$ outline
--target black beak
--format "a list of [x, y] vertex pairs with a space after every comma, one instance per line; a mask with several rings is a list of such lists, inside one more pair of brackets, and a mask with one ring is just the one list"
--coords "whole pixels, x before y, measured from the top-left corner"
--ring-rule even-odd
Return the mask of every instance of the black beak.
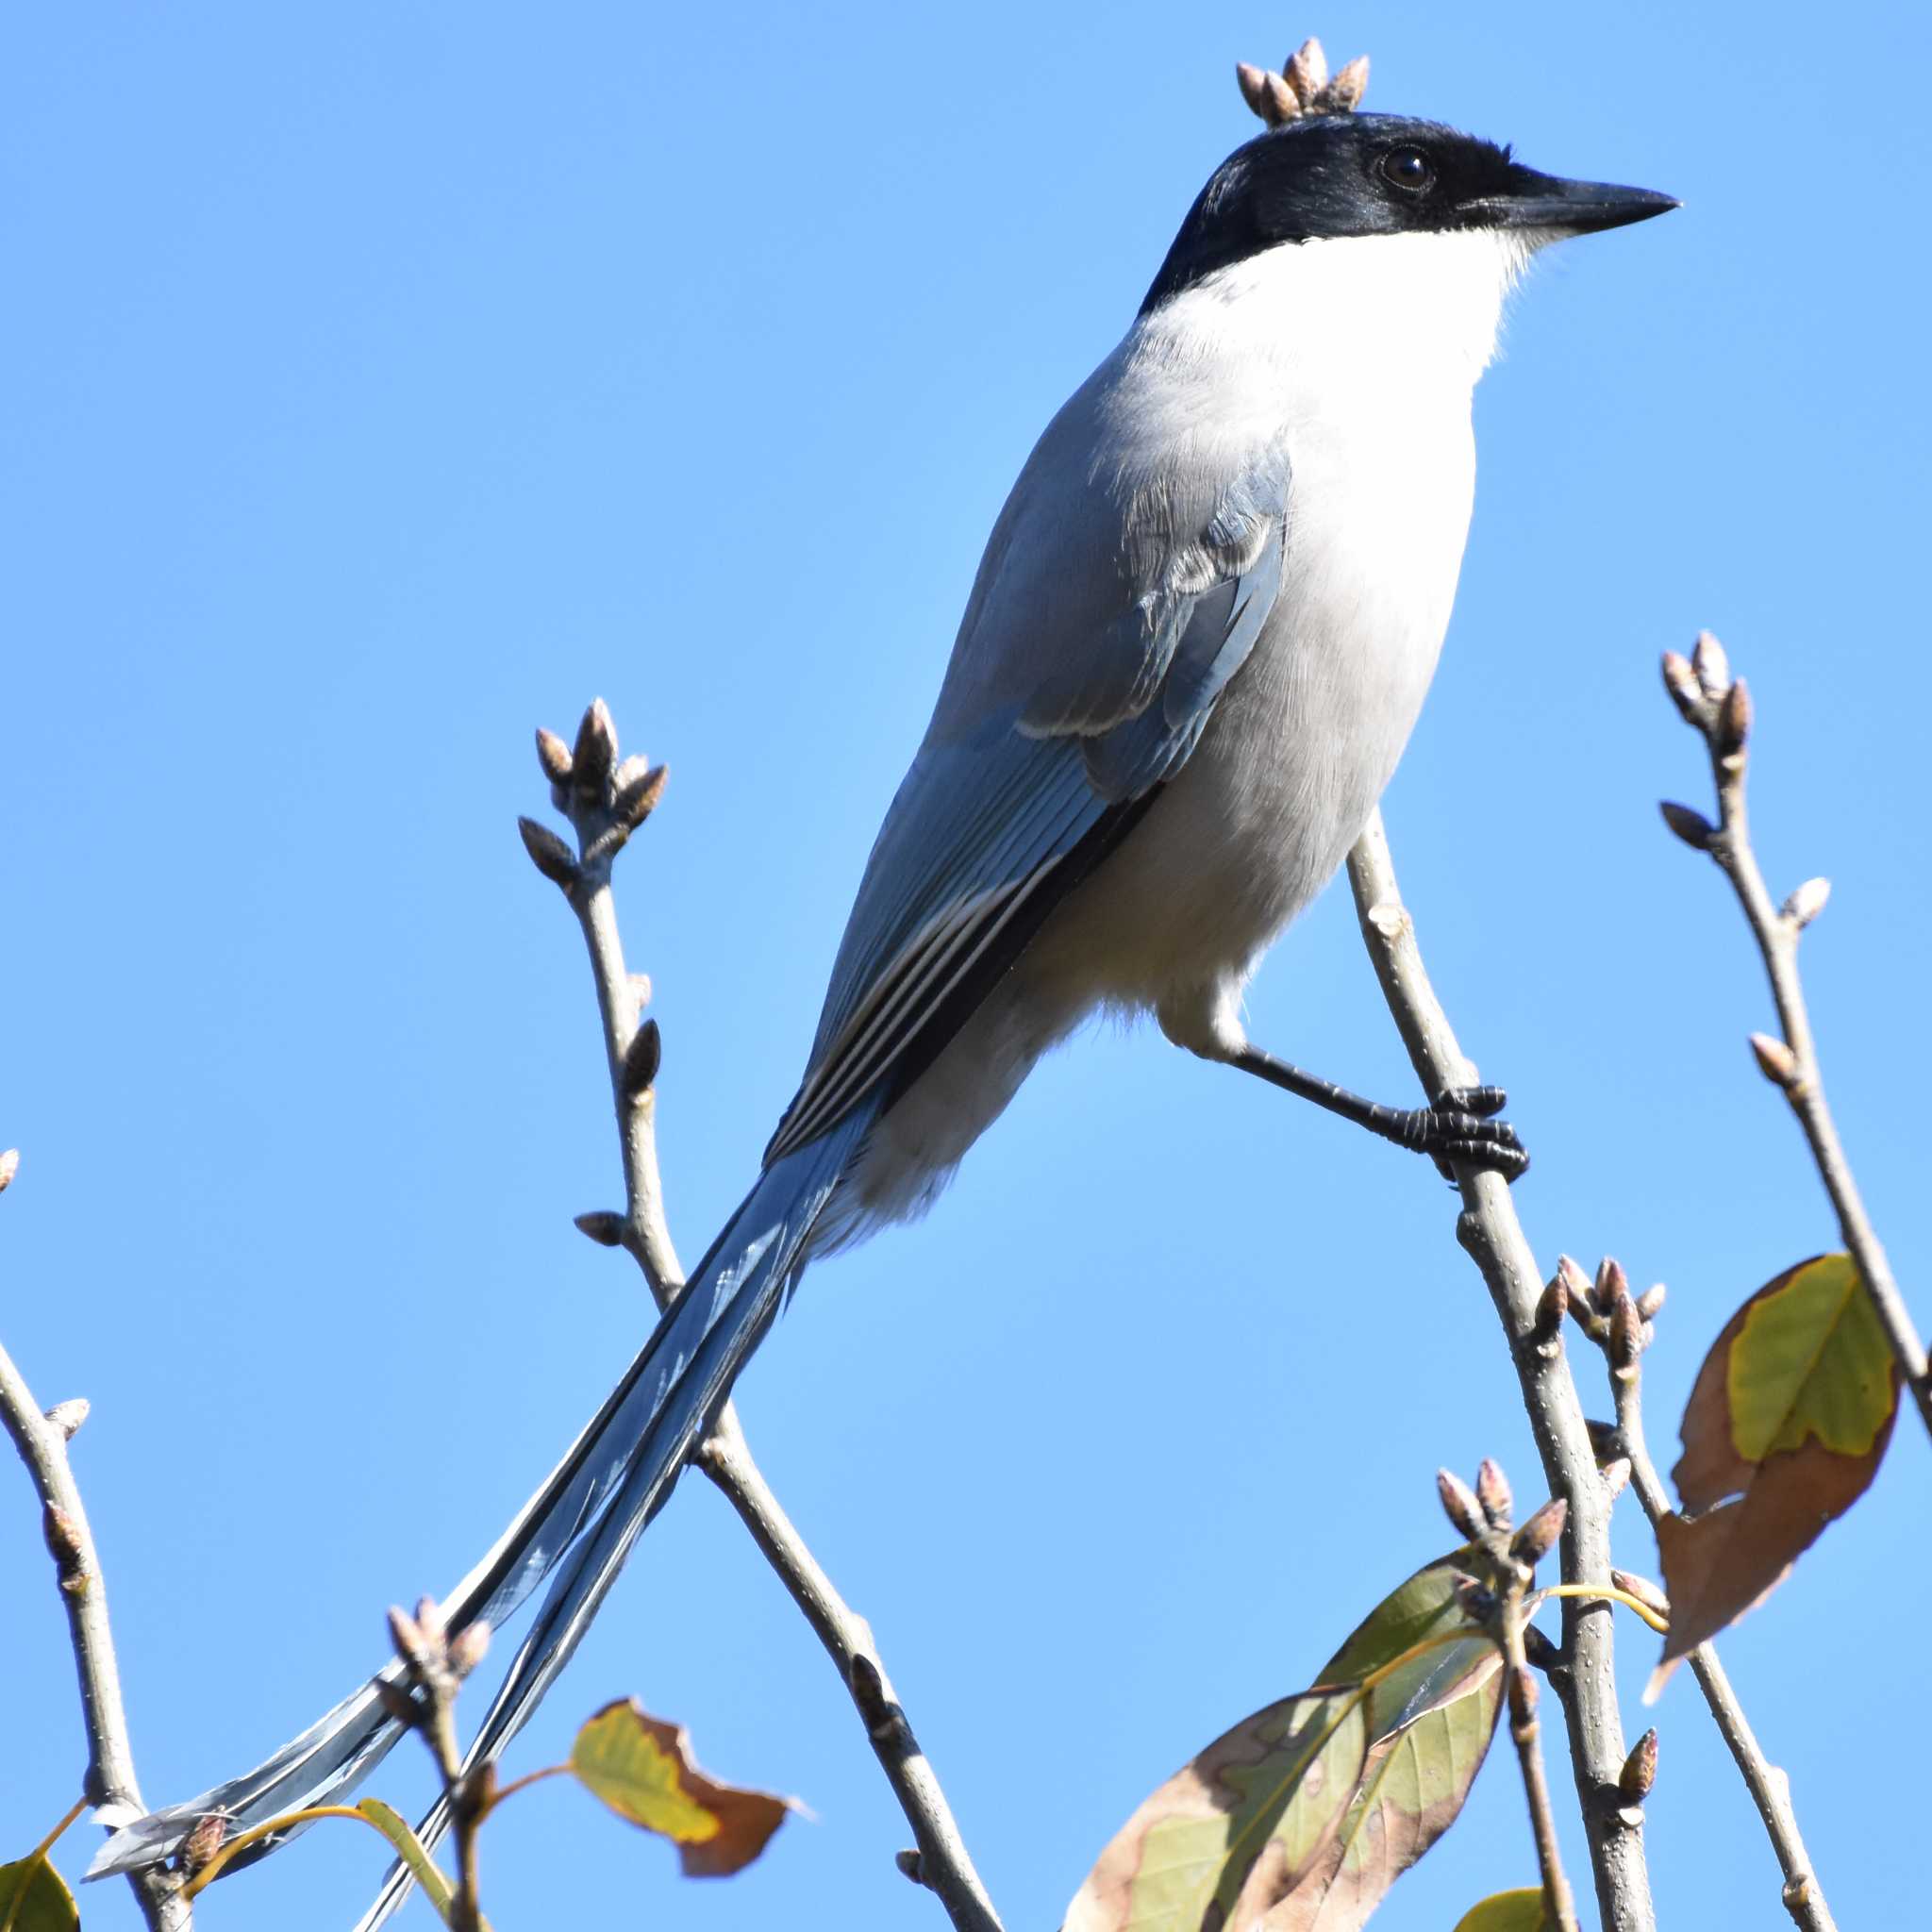
[[1643, 221], [1679, 208], [1680, 204], [1670, 196], [1642, 189], [1554, 177], [1527, 169], [1518, 170], [1519, 185], [1504, 194], [1475, 198], [1462, 207], [1479, 224], [1503, 227], [1553, 229], [1572, 234], [1597, 232]]

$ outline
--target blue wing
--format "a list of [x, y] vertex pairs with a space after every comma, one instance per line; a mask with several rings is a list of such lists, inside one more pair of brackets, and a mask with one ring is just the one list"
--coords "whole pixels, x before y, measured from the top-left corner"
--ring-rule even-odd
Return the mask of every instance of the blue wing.
[[1050, 429], [996, 527], [932, 728], [895, 798], [872, 855], [845, 933], [806, 1076], [765, 1157], [777, 1160], [831, 1128], [956, 1023], [961, 995], [1003, 971], [1052, 908], [1125, 833], [1194, 748], [1223, 691], [1257, 641], [1281, 585], [1288, 525], [1286, 455], [1272, 447], [1196, 505], [1171, 505], [1165, 543], [1136, 534], [1151, 514], [1146, 495], [1086, 485], [1075, 518], [1056, 517], [1043, 541], [1025, 526], [1043, 523], [1041, 467], [1053, 468]]

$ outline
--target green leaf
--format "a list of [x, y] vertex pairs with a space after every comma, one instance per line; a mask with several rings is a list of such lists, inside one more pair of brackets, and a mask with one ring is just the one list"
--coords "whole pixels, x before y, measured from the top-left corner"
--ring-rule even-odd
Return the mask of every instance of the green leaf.
[[577, 1778], [610, 1808], [630, 1823], [668, 1838], [678, 1845], [682, 1869], [690, 1876], [726, 1876], [757, 1858], [791, 1807], [787, 1799], [716, 1783], [696, 1768], [687, 1732], [648, 1715], [632, 1700], [617, 1700], [584, 1724], [574, 1744], [570, 1764]]
[[1361, 1774], [1366, 1748], [1365, 1701], [1352, 1690], [1317, 1690], [1273, 1704], [1224, 1733], [1141, 1805], [1104, 1852], [1069, 1908], [1062, 1932], [1188, 1932], [1206, 1924], [1232, 1932], [1256, 1932], [1272, 1907], [1289, 1895], [1329, 1843]]
[[73, 1894], [43, 1853], [31, 1857], [0, 1866], [0, 1932], [78, 1932], [79, 1917]]
[[1555, 1932], [1554, 1922], [1545, 1910], [1543, 1890], [1538, 1887], [1511, 1890], [1492, 1895], [1475, 1905], [1457, 1924], [1454, 1932]]
[[407, 1822], [391, 1807], [377, 1799], [364, 1798], [354, 1808], [383, 1834], [445, 1924], [453, 1924], [454, 1887], [449, 1879], [437, 1865]]
[[1799, 1449], [1809, 1437], [1839, 1455], [1863, 1456], [1890, 1419], [1896, 1397], [1892, 1351], [1850, 1255], [1833, 1254], [1809, 1261], [1778, 1279], [1747, 1305], [1743, 1323], [1730, 1348], [1726, 1374], [1732, 1441], [1739, 1455], [1754, 1463], [1775, 1452]]

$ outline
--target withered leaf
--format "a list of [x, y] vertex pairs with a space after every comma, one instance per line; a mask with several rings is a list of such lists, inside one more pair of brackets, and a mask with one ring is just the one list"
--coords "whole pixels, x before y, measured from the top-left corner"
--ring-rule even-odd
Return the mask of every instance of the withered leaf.
[[1140, 1806], [1102, 1855], [1068, 1910], [1062, 1932], [1257, 1932], [1273, 1907], [1288, 1896], [1330, 1841], [1361, 1774], [1366, 1747], [1365, 1701], [1347, 1689], [1313, 1690], [1272, 1704], [1224, 1733]]
[[1458, 1921], [1454, 1932], [1555, 1932], [1554, 1921], [1547, 1910], [1541, 1887], [1512, 1890], [1482, 1900]]
[[758, 1857], [791, 1807], [791, 1801], [774, 1795], [716, 1783], [696, 1768], [685, 1729], [648, 1716], [634, 1700], [618, 1700], [601, 1709], [582, 1726], [574, 1743], [569, 1765], [579, 1780], [622, 1818], [675, 1841], [686, 1876], [724, 1876], [736, 1873]]
[[1781, 1274], [1751, 1297], [1724, 1327], [1699, 1372], [1681, 1424], [1684, 1452], [1674, 1472], [1686, 1514], [1665, 1517], [1657, 1527], [1672, 1621], [1662, 1658], [1665, 1668], [1754, 1606], [1782, 1580], [1793, 1562], [1868, 1488], [1889, 1441], [1896, 1414], [1900, 1371], [1849, 1255], [1817, 1257]]
[[80, 1923], [75, 1901], [66, 1885], [44, 1854], [0, 1866], [0, 1924], [9, 1925], [11, 1932], [77, 1932]]

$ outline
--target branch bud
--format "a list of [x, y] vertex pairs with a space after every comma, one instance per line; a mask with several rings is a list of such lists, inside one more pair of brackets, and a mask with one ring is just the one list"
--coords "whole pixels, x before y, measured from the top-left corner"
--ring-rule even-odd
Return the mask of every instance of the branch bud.
[[1640, 1574], [1613, 1568], [1610, 1573], [1610, 1580], [1616, 1587], [1643, 1604], [1658, 1616], [1668, 1619], [1670, 1608], [1669, 1597], [1658, 1585]]
[[434, 1598], [425, 1595], [419, 1598], [414, 1614], [415, 1624], [422, 1632], [426, 1642], [439, 1649], [445, 1647], [446, 1624], [440, 1606]]
[[4, 1191], [12, 1182], [18, 1171], [21, 1157], [18, 1148], [0, 1152], [0, 1191]]
[[1445, 1468], [1438, 1473], [1437, 1483], [1439, 1498], [1452, 1524], [1467, 1539], [1473, 1541], [1481, 1539], [1486, 1527], [1483, 1513], [1476, 1496], [1459, 1477]]
[[1636, 1301], [1637, 1314], [1647, 1324], [1653, 1322], [1666, 1301], [1667, 1290], [1665, 1284], [1657, 1283], [1645, 1291]]
[[1634, 1371], [1635, 1364], [1643, 1348], [1642, 1324], [1634, 1302], [1626, 1291], [1618, 1299], [1611, 1316], [1608, 1353], [1612, 1370], [1621, 1378], [1627, 1378]]
[[1653, 1727], [1647, 1731], [1631, 1749], [1619, 1775], [1619, 1792], [1629, 1803], [1640, 1803], [1647, 1796], [1655, 1782], [1658, 1758], [1658, 1732]]
[[1568, 1290], [1559, 1273], [1546, 1285], [1538, 1302], [1531, 1324], [1531, 1339], [1541, 1351], [1553, 1357], [1557, 1352], [1562, 1326], [1570, 1306]]
[[1721, 700], [1731, 683], [1727, 656], [1716, 636], [1707, 630], [1699, 633], [1693, 646], [1691, 664], [1704, 694], [1713, 701]]
[[556, 786], [567, 785], [572, 777], [573, 762], [570, 749], [558, 735], [543, 727], [539, 727], [536, 733], [536, 743], [540, 765], [545, 776]]
[[412, 1669], [421, 1668], [430, 1657], [430, 1647], [426, 1636], [416, 1621], [398, 1606], [391, 1606], [386, 1614], [392, 1647], [398, 1658]]
[[574, 1224], [581, 1233], [600, 1246], [613, 1248], [622, 1246], [626, 1224], [623, 1215], [606, 1210], [596, 1210], [574, 1216]]
[[1667, 826], [1680, 840], [1696, 850], [1708, 851], [1717, 828], [1699, 812], [1679, 803], [1663, 800], [1659, 808]]
[[1556, 1279], [1562, 1287], [1572, 1317], [1593, 1338], [1599, 1334], [1602, 1324], [1591, 1300], [1591, 1280], [1578, 1263], [1567, 1254], [1559, 1255]]
[[906, 1848], [895, 1854], [895, 1865], [899, 1872], [915, 1884], [924, 1887], [926, 1883], [922, 1854], [915, 1848]]
[[1802, 883], [1787, 897], [1782, 908], [1785, 917], [1800, 929], [1809, 925], [1824, 908], [1831, 891], [1829, 879], [1815, 877]]
[[86, 1398], [71, 1398], [56, 1405], [45, 1412], [45, 1419], [60, 1432], [64, 1440], [71, 1441], [85, 1422], [91, 1411], [91, 1405]]
[[1534, 1623], [1524, 1624], [1523, 1635], [1525, 1658], [1533, 1667], [1547, 1672], [1561, 1663], [1561, 1652], [1557, 1645]]
[[564, 841], [547, 827], [527, 817], [518, 817], [518, 828], [526, 851], [539, 871], [567, 891], [575, 886], [578, 874], [576, 860]]
[[43, 1508], [43, 1533], [46, 1546], [55, 1562], [60, 1588], [74, 1591], [85, 1586], [85, 1547], [78, 1525], [71, 1515], [58, 1505], [48, 1504]]
[[1760, 1072], [1767, 1080], [1777, 1087], [1788, 1090], [1798, 1079], [1798, 1068], [1795, 1056], [1787, 1044], [1774, 1037], [1761, 1033], [1754, 1033], [1749, 1038], [1749, 1042]]
[[1557, 1542], [1567, 1520], [1567, 1501], [1559, 1497], [1546, 1502], [1517, 1531], [1510, 1543], [1510, 1556], [1533, 1570]]
[[601, 792], [616, 763], [618, 747], [614, 723], [602, 697], [593, 700], [581, 720], [572, 755], [574, 781], [578, 791], [594, 794]]
[[626, 1049], [621, 1072], [622, 1091], [626, 1099], [637, 1100], [650, 1090], [661, 1066], [662, 1053], [661, 1031], [654, 1019], [645, 1021], [635, 1032]]
[[1491, 1528], [1507, 1529], [1512, 1521], [1513, 1498], [1507, 1477], [1497, 1462], [1486, 1457], [1478, 1467], [1475, 1492], [1485, 1522]]
[[627, 760], [619, 773], [617, 791], [612, 808], [615, 820], [626, 832], [635, 830], [655, 809], [661, 799], [668, 781], [668, 766], [647, 767], [627, 779], [625, 775], [634, 762], [642, 766], [643, 760]]
[[1627, 1273], [1614, 1257], [1606, 1256], [1600, 1262], [1593, 1285], [1593, 1302], [1598, 1310], [1605, 1315], [1612, 1315], [1619, 1300], [1629, 1295]]
[[1740, 677], [1731, 684], [1718, 708], [1713, 739], [1714, 746], [1721, 758], [1728, 759], [1741, 754], [1747, 741], [1752, 724], [1753, 708], [1746, 682]]
[[1666, 650], [1660, 662], [1666, 690], [1678, 711], [1687, 723], [1702, 728], [1706, 701], [1690, 661], [1679, 653]]
[[377, 1677], [375, 1688], [377, 1700], [388, 1719], [408, 1728], [414, 1728], [420, 1721], [422, 1707], [403, 1686], [387, 1677]]

